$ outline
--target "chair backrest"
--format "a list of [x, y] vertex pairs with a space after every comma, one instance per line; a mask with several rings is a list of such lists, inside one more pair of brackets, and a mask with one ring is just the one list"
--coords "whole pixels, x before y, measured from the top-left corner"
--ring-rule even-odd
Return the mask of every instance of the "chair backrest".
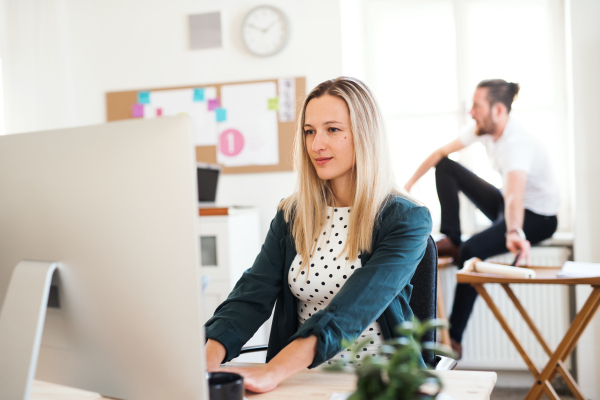
[[[438, 259], [437, 248], [435, 242], [431, 236], [429, 236], [425, 253], [416, 270], [411, 282], [413, 289], [412, 295], [409, 304], [413, 312], [415, 317], [422, 321], [436, 318], [437, 314], [437, 287]], [[430, 365], [435, 366], [435, 354], [430, 351], [423, 351], [423, 357], [425, 362]], [[436, 331], [430, 331], [424, 337], [424, 341], [436, 341]]]

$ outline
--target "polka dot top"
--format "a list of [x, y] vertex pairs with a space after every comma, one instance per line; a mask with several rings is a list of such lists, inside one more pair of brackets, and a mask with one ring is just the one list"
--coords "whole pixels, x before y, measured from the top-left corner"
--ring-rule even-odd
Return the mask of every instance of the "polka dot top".
[[[349, 277], [358, 269], [362, 267], [360, 254], [356, 260], [350, 260], [344, 255], [340, 254], [347, 240], [349, 217], [351, 211], [350, 207], [327, 207], [327, 224], [317, 239], [317, 245], [309, 260], [310, 268], [302, 267], [302, 257], [298, 254], [292, 263], [288, 276], [288, 284], [293, 294], [298, 300], [298, 317], [300, 326], [309, 318], [320, 310], [326, 308], [330, 302], [339, 291]], [[356, 344], [370, 337], [370, 341], [352, 360], [349, 349], [344, 349], [326, 363], [330, 365], [333, 360], [341, 360], [346, 366], [360, 365], [361, 359], [369, 354], [374, 355], [384, 340], [378, 323], [374, 320], [358, 338]]]

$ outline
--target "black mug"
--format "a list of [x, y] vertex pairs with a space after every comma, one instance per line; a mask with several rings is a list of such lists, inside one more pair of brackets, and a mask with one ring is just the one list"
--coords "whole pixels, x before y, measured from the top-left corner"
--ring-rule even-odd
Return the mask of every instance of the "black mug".
[[227, 372], [212, 372], [207, 374], [209, 390], [209, 400], [243, 400], [244, 392], [243, 377], [239, 374]]

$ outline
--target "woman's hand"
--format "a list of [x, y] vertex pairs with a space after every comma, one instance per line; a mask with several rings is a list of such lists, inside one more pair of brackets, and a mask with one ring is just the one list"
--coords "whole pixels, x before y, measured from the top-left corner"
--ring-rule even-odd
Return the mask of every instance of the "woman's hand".
[[219, 368], [208, 372], [231, 372], [239, 374], [243, 376], [245, 389], [253, 392], [260, 393], [268, 392], [276, 388], [283, 379], [275, 372], [269, 364], [265, 364], [257, 367], [235, 367]]
[[226, 349], [222, 344], [217, 341], [208, 338], [205, 348], [206, 358], [206, 366], [208, 371], [216, 370], [224, 360], [226, 356]]
[[[246, 389], [254, 392], [261, 393], [270, 391], [276, 388], [279, 383], [298, 372], [305, 369], [312, 364], [317, 351], [317, 336], [311, 335], [306, 338], [298, 338], [289, 344], [272, 359], [266, 364], [254, 367], [233, 367], [219, 368], [217, 364], [214, 368], [209, 366], [208, 372], [234, 372], [244, 376], [244, 385]], [[207, 345], [207, 354], [211, 340]], [[223, 347], [223, 357], [225, 357], [225, 351]]]

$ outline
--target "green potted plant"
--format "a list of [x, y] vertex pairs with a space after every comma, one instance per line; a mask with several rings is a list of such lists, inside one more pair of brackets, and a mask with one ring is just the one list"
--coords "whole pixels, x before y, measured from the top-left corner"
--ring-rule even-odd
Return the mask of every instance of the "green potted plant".
[[[397, 327], [396, 331], [401, 337], [388, 340], [382, 345], [375, 356], [367, 356], [363, 361], [361, 366], [353, 368], [345, 367], [340, 361], [324, 368], [329, 371], [346, 371], [354, 369], [358, 379], [356, 391], [347, 400], [425, 400], [434, 399], [442, 388], [442, 381], [422, 363], [421, 354], [422, 350], [432, 351], [439, 355], [453, 357], [454, 354], [450, 348], [433, 342], [422, 342], [423, 337], [426, 332], [447, 326], [447, 322], [437, 319], [428, 320], [422, 323], [415, 318], [413, 322], [408, 321]], [[369, 339], [354, 345], [354, 341], [343, 341], [342, 346], [351, 349], [353, 358], [367, 343]]]

